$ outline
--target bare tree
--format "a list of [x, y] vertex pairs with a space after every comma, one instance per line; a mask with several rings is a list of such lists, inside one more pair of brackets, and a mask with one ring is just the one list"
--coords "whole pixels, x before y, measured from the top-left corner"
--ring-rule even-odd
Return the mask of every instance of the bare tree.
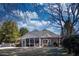
[[[67, 21], [69, 20], [71, 22], [72, 26], [71, 28], [72, 30], [74, 29], [76, 33], [76, 31], [78, 31], [79, 29], [77, 25], [79, 24], [79, 20], [78, 20], [79, 19], [79, 4], [75, 4], [74, 2], [73, 4], [59, 4], [59, 3], [56, 3], [56, 4], [48, 4], [48, 9], [47, 10], [51, 17], [50, 18], [49, 20], [51, 21], [51, 25], [54, 26], [58, 28], [60, 27], [61, 30], [61, 35], [63, 35], [64, 34], [64, 25], [66, 25]], [[68, 29], [70, 27], [66, 28], [66, 30], [70, 30]], [[53, 25], [53, 24], [55, 24]], [[56, 25], [56, 26], [55, 25]], [[68, 31], [69, 32], [69, 31]]]

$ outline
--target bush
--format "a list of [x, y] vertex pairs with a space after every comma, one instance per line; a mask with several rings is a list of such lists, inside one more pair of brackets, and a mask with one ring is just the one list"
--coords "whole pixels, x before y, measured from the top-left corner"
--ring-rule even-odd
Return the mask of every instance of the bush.
[[55, 41], [53, 44], [56, 48], [58, 45]]
[[79, 35], [75, 35], [71, 36], [67, 38], [64, 39], [62, 43], [62, 46], [68, 50], [68, 53], [73, 53], [75, 55], [79, 55]]

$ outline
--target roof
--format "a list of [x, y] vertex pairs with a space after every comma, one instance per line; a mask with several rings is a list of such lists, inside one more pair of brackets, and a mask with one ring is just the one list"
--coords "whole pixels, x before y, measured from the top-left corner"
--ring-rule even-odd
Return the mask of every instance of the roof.
[[58, 37], [60, 36], [48, 30], [43, 30], [41, 31], [35, 30], [30, 32], [29, 32], [22, 36], [21, 39], [32, 38], [41, 38], [54, 37]]

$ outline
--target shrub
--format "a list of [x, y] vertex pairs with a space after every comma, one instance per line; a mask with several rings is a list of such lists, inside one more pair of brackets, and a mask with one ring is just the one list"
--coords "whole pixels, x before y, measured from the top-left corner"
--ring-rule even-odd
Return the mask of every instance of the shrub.
[[68, 53], [73, 53], [75, 55], [79, 55], [79, 35], [75, 35], [71, 36], [67, 38], [64, 39], [62, 43], [62, 46], [68, 50]]

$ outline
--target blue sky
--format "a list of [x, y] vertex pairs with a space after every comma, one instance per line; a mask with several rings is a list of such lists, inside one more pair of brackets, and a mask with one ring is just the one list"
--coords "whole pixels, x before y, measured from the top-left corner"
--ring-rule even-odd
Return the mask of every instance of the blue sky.
[[49, 16], [48, 11], [47, 13], [45, 9], [47, 8], [46, 4], [36, 4], [38, 5], [34, 4], [28, 4], [30, 3], [26, 4], [28, 3], [24, 4], [0, 4], [0, 21], [2, 21], [8, 19], [15, 20], [17, 23], [20, 29], [22, 27], [27, 27], [29, 31], [37, 30], [41, 30], [46, 29], [58, 34], [60, 34], [60, 30], [56, 28], [51, 27], [47, 26], [51, 23], [49, 20], [50, 14]]

